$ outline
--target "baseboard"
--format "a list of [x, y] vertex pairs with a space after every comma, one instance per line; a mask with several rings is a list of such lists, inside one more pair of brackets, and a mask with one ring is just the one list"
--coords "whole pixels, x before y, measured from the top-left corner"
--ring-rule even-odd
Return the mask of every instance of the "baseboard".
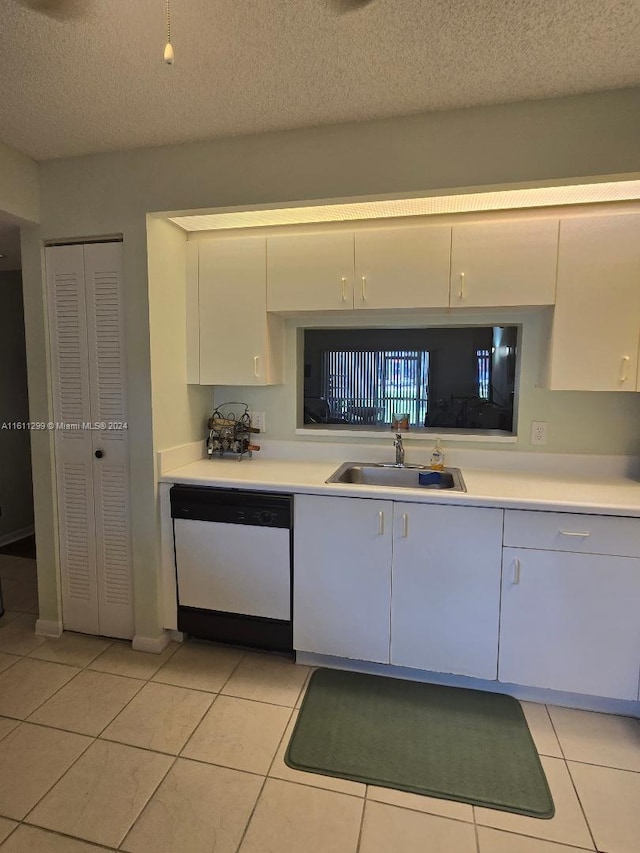
[[35, 634], [37, 635], [51, 637], [60, 637], [63, 632], [63, 625], [61, 621], [53, 620], [49, 620], [37, 619], [35, 627]]
[[2, 547], [17, 542], [34, 534], [34, 526], [32, 525], [9, 533], [3, 534], [0, 538], [0, 547]]
[[132, 650], [156, 654], [160, 654], [168, 645], [172, 639], [171, 632], [166, 631], [158, 637], [154, 638], [139, 635], [135, 635], [132, 641]]
[[360, 672], [457, 687], [463, 687], [511, 695], [520, 700], [625, 716], [640, 718], [640, 701], [608, 698], [525, 686], [471, 677], [432, 672], [388, 664], [381, 664], [297, 651], [295, 658], [297, 663], [309, 666], [324, 666], [330, 668]]

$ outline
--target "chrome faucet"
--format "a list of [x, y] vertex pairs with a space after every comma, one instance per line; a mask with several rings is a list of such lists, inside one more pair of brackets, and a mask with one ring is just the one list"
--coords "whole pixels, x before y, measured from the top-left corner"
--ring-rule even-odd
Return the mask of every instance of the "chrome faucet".
[[395, 452], [395, 464], [400, 467], [404, 466], [405, 452], [402, 437], [400, 433], [397, 433], [394, 442]]

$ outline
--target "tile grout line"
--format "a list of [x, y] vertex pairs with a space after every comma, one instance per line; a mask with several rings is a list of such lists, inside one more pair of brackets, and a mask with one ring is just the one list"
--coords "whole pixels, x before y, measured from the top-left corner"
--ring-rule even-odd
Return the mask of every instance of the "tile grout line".
[[162, 776], [137, 814], [127, 830], [125, 831], [123, 836], [116, 846], [116, 850], [121, 850], [123, 845], [136, 824], [148, 807], [151, 801], [160, 787], [163, 783], [175, 765], [179, 757], [175, 755], [167, 770]]
[[187, 758], [183, 754], [186, 749], [200, 727], [205, 718], [209, 713], [216, 703], [220, 696], [220, 694], [218, 693], [213, 695], [213, 698], [211, 702], [200, 718], [196, 725], [188, 736], [185, 742], [177, 755], [182, 758]]
[[368, 785], [365, 785], [365, 792], [363, 800], [362, 810], [360, 818], [358, 836], [357, 840], [355, 853], [360, 853], [363, 835], [365, 816], [365, 814], [368, 802], [369, 802], [367, 797]]
[[[19, 825], [33, 826], [46, 831], [52, 831], [33, 823], [28, 822], [28, 818], [44, 799], [53, 789], [58, 783], [62, 781], [65, 777], [85, 754], [96, 742], [99, 738], [97, 736], [87, 735], [76, 732], [66, 732], [82, 737], [86, 737], [90, 739], [90, 741], [87, 745], [77, 757], [66, 769], [53, 783], [28, 811], [26, 815], [20, 820]], [[82, 672], [87, 671], [88, 666], [92, 661], [78, 669], [80, 670], [70, 679], [49, 697], [45, 701], [45, 702], [52, 698], [61, 690], [69, 684]], [[34, 723], [29, 722], [30, 725], [38, 725], [43, 728], [48, 728], [57, 731], [68, 731], [66, 730], [60, 729], [42, 724]], [[55, 833], [68, 837], [86, 842], [86, 839], [82, 839], [78, 836], [68, 836], [63, 833]], [[159, 785], [164, 780], [166, 773], [165, 773], [160, 781], [151, 794], [152, 797]], [[143, 683], [139, 690], [143, 689], [144, 683], [149, 683], [149, 679], [136, 679], [143, 682]], [[22, 724], [27, 722], [27, 720], [19, 720], [17, 728]], [[34, 713], [45, 703], [43, 702], [35, 709], [30, 713]], [[175, 762], [175, 757], [167, 771], [167, 774]], [[27, 655], [23, 655], [23, 659], [27, 657]], [[143, 810], [146, 806], [146, 802], [142, 809]], [[156, 753], [160, 755], [165, 753]], [[90, 670], [88, 671], [94, 672], [94, 670]], [[91, 844], [95, 842], [87, 842]], [[138, 690], [135, 695], [140, 691]], [[107, 672], [102, 674], [108, 674]], [[125, 833], [125, 839], [127, 834]], [[122, 841], [124, 841], [123, 837]]]
[[524, 833], [481, 824], [476, 824], [477, 828], [489, 829], [507, 835], [511, 835], [520, 838], [525, 838], [530, 840], [547, 844], [558, 845], [573, 850], [578, 851], [578, 853], [598, 853], [597, 847], [585, 848], [566, 841], [559, 841], [528, 835]]
[[481, 853], [480, 847], [479, 832], [479, 826], [476, 821], [475, 816], [475, 806], [472, 806], [473, 825], [476, 850], [476, 853]]
[[568, 775], [586, 825], [593, 845], [594, 851], [598, 849], [594, 835], [584, 807], [579, 795], [576, 785], [570, 770], [569, 765], [562, 742], [555, 725], [550, 711], [548, 706], [545, 702], [545, 707], [555, 736], [558, 742], [565, 766]]
[[75, 836], [57, 830], [41, 827], [37, 825], [19, 821], [10, 834], [0, 845], [0, 849], [22, 825], [30, 829], [34, 829], [54, 835], [59, 838], [67, 839], [85, 844], [98, 850], [116, 851], [116, 848], [107, 846]]
[[27, 812], [21, 820], [21, 823], [25, 823], [28, 825], [39, 826], [36, 824], [30, 824], [27, 819], [43, 800], [52, 790], [67, 774], [85, 754], [95, 741], [95, 738], [91, 738], [91, 736], [79, 735], [81, 737], [89, 737], [91, 741], [87, 745], [76, 758], [56, 780], [52, 784], [46, 791]]
[[[97, 735], [91, 734], [84, 732], [78, 732], [77, 730], [67, 729], [49, 724], [33, 721], [27, 718], [21, 722], [27, 722], [34, 725], [39, 725], [61, 731], [91, 737], [98, 739], [102, 733], [113, 721], [114, 717], [99, 731]], [[77, 678], [81, 673], [87, 671], [83, 669], [75, 676], [62, 686], [28, 715], [31, 716], [35, 713], [43, 708], [43, 706], [56, 696]], [[144, 682], [136, 692], [121, 710], [123, 710], [144, 687]], [[115, 716], [122, 712], [118, 711]]]
[[282, 735], [278, 742], [277, 746], [266, 773], [264, 779], [252, 808], [236, 849], [236, 853], [239, 853], [243, 844], [261, 798], [274, 763], [281, 745], [286, 735], [287, 729], [296, 708], [292, 708], [290, 713]]

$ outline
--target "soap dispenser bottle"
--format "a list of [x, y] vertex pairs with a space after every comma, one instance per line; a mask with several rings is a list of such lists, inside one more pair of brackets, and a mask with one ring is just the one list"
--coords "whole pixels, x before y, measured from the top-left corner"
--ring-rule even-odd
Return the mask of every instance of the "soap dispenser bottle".
[[445, 453], [442, 447], [440, 438], [438, 438], [431, 454], [430, 463], [430, 467], [432, 470], [441, 471], [444, 469], [445, 459]]

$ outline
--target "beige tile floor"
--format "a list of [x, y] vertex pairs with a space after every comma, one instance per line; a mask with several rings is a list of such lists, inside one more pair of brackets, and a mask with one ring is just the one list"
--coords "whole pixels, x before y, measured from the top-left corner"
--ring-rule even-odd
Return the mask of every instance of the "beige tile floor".
[[[291, 770], [282, 759], [310, 671], [283, 658], [194, 642], [171, 646], [159, 657], [131, 651], [129, 644], [72, 634], [53, 641], [34, 637], [32, 614], [13, 610], [0, 620], [0, 853], [95, 853], [118, 850], [136, 853], [569, 853], [581, 850], [624, 853], [640, 852], [640, 721], [524, 702], [524, 709], [546, 771], [556, 805], [556, 817], [547, 821]], [[21, 583], [15, 558], [11, 558], [14, 581]], [[14, 604], [29, 601], [23, 590]], [[0, 577], [7, 565], [0, 555]]]

